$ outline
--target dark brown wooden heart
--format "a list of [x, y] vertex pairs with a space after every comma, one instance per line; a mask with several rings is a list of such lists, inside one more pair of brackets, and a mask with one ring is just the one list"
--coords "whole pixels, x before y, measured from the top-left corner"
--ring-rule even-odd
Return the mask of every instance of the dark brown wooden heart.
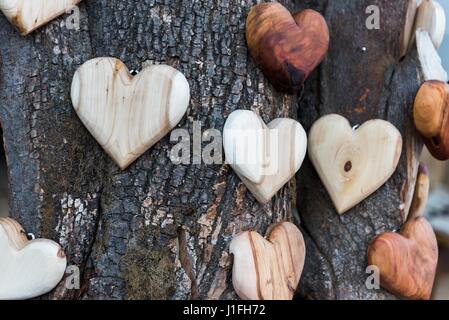
[[277, 90], [294, 93], [299, 90], [308, 76], [324, 58], [327, 52], [329, 44], [329, 31], [325, 20], [321, 14], [313, 10], [307, 9], [292, 16], [288, 10], [279, 3], [275, 2], [255, 5], [251, 10], [247, 18], [246, 31], [247, 42], [251, 55]]
[[436, 237], [430, 224], [422, 217], [417, 217], [406, 222], [399, 233], [386, 232], [376, 237], [369, 247], [368, 252], [368, 261], [370, 265], [378, 266], [380, 273], [380, 278], [381, 286], [395, 294], [408, 299], [421, 299], [425, 300], [430, 299], [438, 260], [438, 249]]

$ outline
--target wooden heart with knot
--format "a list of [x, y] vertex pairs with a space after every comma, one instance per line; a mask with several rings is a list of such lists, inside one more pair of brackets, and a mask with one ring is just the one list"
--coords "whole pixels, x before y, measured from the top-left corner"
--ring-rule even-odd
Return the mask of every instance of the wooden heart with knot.
[[122, 170], [126, 168], [141, 155], [163, 137], [178, 124], [186, 112], [190, 101], [190, 91], [188, 82], [182, 73], [167, 65], [155, 65], [145, 68], [137, 75], [133, 77], [125, 66], [120, 60], [113, 58], [97, 58], [84, 63], [76, 72], [72, 81], [71, 96], [74, 108], [83, 123], [104, 149], [115, 161]]
[[11, 23], [16, 26], [22, 35], [26, 35], [49, 22], [59, 16], [69, 11], [82, 0], [0, 0], [0, 9]]
[[10, 300], [34, 298], [49, 292], [60, 282], [65, 272], [67, 261], [63, 250], [58, 244], [50, 240], [44, 239], [38, 239], [29, 241], [21, 226], [15, 220], [8, 218], [0, 218], [0, 300]]
[[267, 240], [262, 237], [259, 233], [252, 231], [243, 232], [234, 237], [230, 245], [230, 251], [234, 256], [234, 262], [232, 274], [232, 279], [234, 288], [240, 298], [248, 300], [291, 300], [297, 288], [303, 269], [305, 257], [305, 245], [303, 237], [300, 231], [294, 224], [287, 222], [283, 222], [271, 226]]
[[321, 14], [312, 10], [305, 10], [292, 16], [288, 10], [278, 2], [256, 4], [251, 10], [247, 18], [246, 29], [246, 37], [250, 53], [265, 75], [277, 90], [289, 92], [295, 92], [299, 90], [309, 75], [323, 60], [328, 50], [329, 42], [329, 31], [325, 20]]
[[389, 122], [377, 119], [368, 121], [355, 130], [350, 125], [347, 119], [339, 115], [331, 114], [321, 118], [314, 123], [309, 134], [309, 143], [308, 147], [309, 157], [329, 194], [338, 212], [342, 214], [369, 196], [385, 183], [395, 171], [401, 154], [402, 146], [402, 138], [400, 132]]
[[376, 237], [370, 245], [368, 251], [368, 261], [370, 265], [378, 266], [380, 273], [380, 280], [382, 287], [399, 296], [410, 299], [430, 299], [432, 291], [438, 259], [438, 247], [436, 237], [430, 224], [422, 217], [416, 217], [411, 219], [405, 224], [399, 233], [387, 232]]

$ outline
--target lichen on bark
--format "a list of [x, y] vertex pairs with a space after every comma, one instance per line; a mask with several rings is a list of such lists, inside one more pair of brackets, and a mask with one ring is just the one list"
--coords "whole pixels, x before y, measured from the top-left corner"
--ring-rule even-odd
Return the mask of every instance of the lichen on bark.
[[169, 250], [155, 250], [142, 247], [128, 250], [121, 260], [123, 270], [124, 278], [126, 285], [127, 299], [144, 300], [148, 299], [155, 300], [162, 300], [171, 299], [175, 290], [174, 265], [173, 258]]

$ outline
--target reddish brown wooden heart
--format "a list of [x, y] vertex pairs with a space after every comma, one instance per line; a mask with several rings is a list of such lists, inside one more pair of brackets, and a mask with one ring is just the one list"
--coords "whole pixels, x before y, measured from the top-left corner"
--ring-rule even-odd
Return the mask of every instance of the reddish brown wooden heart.
[[415, 99], [413, 114], [416, 127], [423, 137], [427, 147], [431, 154], [437, 159], [442, 161], [449, 160], [449, 84], [440, 81], [432, 80], [423, 83], [419, 90]]
[[390, 232], [384, 233], [376, 237], [369, 247], [368, 252], [368, 261], [370, 265], [374, 265], [378, 267], [380, 271], [380, 278], [381, 286], [395, 294], [408, 299], [430, 299], [433, 286], [438, 258], [438, 248], [436, 238], [431, 225], [422, 217], [418, 217], [410, 220], [404, 225], [399, 234]]
[[246, 34], [248, 46], [252, 56], [277, 90], [289, 92], [295, 92], [299, 90], [305, 80], [309, 75], [324, 58], [327, 52], [329, 43], [329, 31], [325, 20], [318, 12], [307, 9], [292, 16], [288, 10], [279, 3], [262, 3], [253, 7], [248, 16], [246, 26]]

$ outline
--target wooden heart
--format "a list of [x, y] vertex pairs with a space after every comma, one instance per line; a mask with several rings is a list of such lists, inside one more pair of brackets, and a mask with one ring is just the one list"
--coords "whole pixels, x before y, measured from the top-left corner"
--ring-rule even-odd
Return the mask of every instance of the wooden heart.
[[122, 170], [126, 168], [141, 155], [163, 137], [178, 124], [186, 112], [190, 98], [190, 91], [188, 82], [182, 73], [167, 65], [154, 65], [144, 69], [134, 77], [129, 72], [125, 65], [119, 59], [109, 58], [98, 58], [86, 62], [75, 73], [72, 84], [71, 95], [73, 105], [82, 122], [108, 154], [112, 157]]
[[256, 113], [246, 110], [237, 110], [230, 114], [224, 126], [223, 143], [226, 159], [247, 187], [259, 202], [266, 203], [292, 178], [299, 169], [304, 159], [307, 147], [307, 136], [302, 126], [296, 120], [284, 118], [275, 119], [266, 126], [263, 121]]
[[267, 241], [259, 233], [252, 231], [248, 231], [241, 233], [234, 237], [230, 245], [230, 252], [234, 255], [234, 259], [232, 279], [234, 288], [240, 298], [247, 300], [291, 300], [297, 288], [303, 269], [306, 251], [303, 237], [300, 231], [294, 224], [287, 222], [283, 222], [272, 226]]
[[67, 261], [63, 250], [58, 244], [50, 240], [40, 239], [28, 241], [25, 233], [20, 225], [12, 219], [8, 218], [0, 218], [0, 300], [6, 300], [27, 299], [40, 296], [51, 291], [61, 280], [65, 272]]
[[429, 173], [428, 169], [426, 165], [422, 163], [420, 163], [416, 180], [414, 193], [409, 213], [408, 215], [408, 219], [411, 219], [415, 217], [419, 217], [424, 216], [424, 214], [428, 199], [430, 186], [430, 180]]
[[449, 159], [449, 84], [439, 81], [428, 81], [423, 83], [418, 92], [414, 101], [413, 114], [414, 122], [417, 129], [424, 138], [427, 147], [431, 154], [436, 158], [443, 161]]
[[414, 26], [418, 5], [420, 0], [408, 0], [407, 9], [406, 20], [402, 34], [401, 39], [401, 57], [405, 56], [408, 51], [412, 41], [415, 37], [415, 31]]
[[248, 16], [246, 26], [246, 38], [251, 55], [275, 88], [281, 91], [294, 92], [299, 90], [310, 73], [319, 65], [326, 55], [329, 44], [329, 31], [325, 20], [318, 12], [311, 10], [305, 10], [292, 16], [287, 9], [277, 2], [263, 3], [253, 6]]
[[59, 16], [67, 12], [82, 0], [0, 0], [0, 9], [11, 23], [15, 25], [22, 35], [26, 35]]
[[321, 118], [315, 122], [309, 134], [309, 143], [308, 147], [310, 159], [315, 167], [337, 210], [341, 214], [353, 207], [369, 196], [386, 182], [396, 169], [402, 151], [402, 138], [400, 133], [393, 125], [386, 121], [377, 119], [368, 121], [354, 131], [346, 118], [335, 114], [331, 114]]
[[436, 80], [443, 82], [448, 82], [448, 75], [442, 64], [442, 60], [438, 53], [433, 44], [430, 36], [427, 31], [421, 29], [416, 30], [416, 43], [421, 70], [425, 81]]
[[428, 32], [434, 46], [437, 50], [441, 45], [444, 39], [446, 24], [446, 18], [444, 9], [437, 1], [431, 0], [423, 0], [418, 8], [415, 23], [414, 29], [416, 30], [421, 29]]
[[395, 294], [408, 299], [430, 299], [438, 260], [438, 249], [436, 237], [430, 224], [422, 217], [415, 217], [408, 221], [401, 230], [400, 234], [390, 232], [384, 233], [376, 237], [368, 248], [368, 260], [369, 264], [379, 267], [381, 286]]

